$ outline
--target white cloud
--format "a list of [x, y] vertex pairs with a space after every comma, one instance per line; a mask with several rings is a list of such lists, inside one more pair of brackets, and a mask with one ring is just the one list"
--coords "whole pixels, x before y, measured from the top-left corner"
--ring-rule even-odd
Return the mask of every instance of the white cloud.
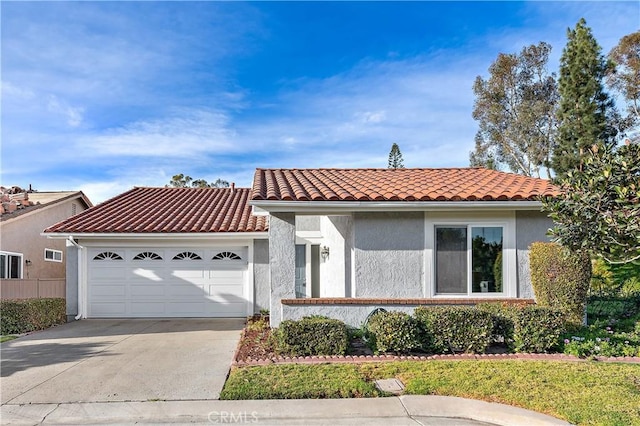
[[224, 113], [201, 110], [178, 111], [169, 117], [135, 122], [120, 128], [110, 129], [99, 134], [85, 137], [78, 142], [77, 148], [89, 156], [121, 156], [189, 158], [201, 156], [205, 153], [226, 152], [235, 151], [238, 147], [232, 143], [233, 132], [227, 129], [229, 119]]
[[66, 123], [71, 127], [78, 127], [82, 122], [83, 118], [84, 108], [78, 107], [73, 107], [69, 105], [64, 101], [59, 100], [57, 96], [53, 95], [49, 95], [48, 98], [47, 109], [54, 114], [61, 115], [66, 118]]

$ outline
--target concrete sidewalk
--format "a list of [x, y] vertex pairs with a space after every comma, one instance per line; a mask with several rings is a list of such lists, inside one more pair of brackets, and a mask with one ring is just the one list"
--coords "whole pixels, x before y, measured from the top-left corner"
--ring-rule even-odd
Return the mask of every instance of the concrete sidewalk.
[[247, 424], [270, 425], [411, 425], [566, 425], [570, 424], [549, 416], [505, 405], [452, 397], [434, 396], [402, 396], [383, 398], [312, 400], [268, 400], [234, 401], [207, 400], [187, 401], [114, 402], [8, 405], [0, 407], [0, 422], [4, 425], [66, 424], [157, 424], [161, 423], [182, 424]]

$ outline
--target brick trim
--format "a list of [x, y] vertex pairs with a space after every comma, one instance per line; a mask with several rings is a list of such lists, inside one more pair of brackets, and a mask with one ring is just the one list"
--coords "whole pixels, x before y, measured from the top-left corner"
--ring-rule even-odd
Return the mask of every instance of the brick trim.
[[303, 305], [307, 306], [312, 305], [475, 305], [481, 303], [492, 302], [496, 302], [508, 304], [535, 304], [535, 299], [513, 299], [473, 298], [376, 298], [297, 298], [293, 299], [281, 299], [282, 305]]
[[[478, 361], [489, 360], [530, 360], [553, 361], [591, 362], [591, 358], [580, 358], [576, 356], [558, 353], [554, 354], [518, 353], [514, 354], [451, 354], [429, 355], [390, 355], [392, 354], [349, 356], [351, 355], [322, 356], [278, 357], [262, 359], [250, 359], [238, 360], [234, 358], [232, 365], [236, 367], [255, 366], [277, 364], [323, 364], [356, 363], [354, 364], [373, 362], [406, 361], [447, 361], [470, 360]], [[640, 357], [596, 357], [592, 360], [603, 362], [610, 362], [640, 364]]]

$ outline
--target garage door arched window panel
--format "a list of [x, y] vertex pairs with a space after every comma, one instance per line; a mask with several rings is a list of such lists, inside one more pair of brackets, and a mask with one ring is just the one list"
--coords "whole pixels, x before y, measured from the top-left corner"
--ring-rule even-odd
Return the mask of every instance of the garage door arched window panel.
[[92, 259], [95, 260], [111, 260], [120, 261], [124, 260], [122, 256], [114, 252], [109, 251], [105, 251], [98, 254]]
[[163, 258], [158, 254], [154, 252], [146, 251], [144, 252], [138, 253], [137, 255], [133, 257], [133, 260], [163, 260]]
[[212, 260], [242, 260], [242, 258], [237, 254], [233, 252], [227, 251], [222, 251], [224, 252], [220, 252], [213, 256]]
[[202, 260], [202, 257], [195, 253], [190, 251], [185, 251], [175, 255], [172, 260]]

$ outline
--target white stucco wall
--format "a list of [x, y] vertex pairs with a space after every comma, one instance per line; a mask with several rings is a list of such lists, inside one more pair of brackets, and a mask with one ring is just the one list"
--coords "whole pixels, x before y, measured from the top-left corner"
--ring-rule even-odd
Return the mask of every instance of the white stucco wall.
[[295, 215], [292, 213], [275, 213], [270, 216], [269, 233], [269, 253], [270, 275], [270, 321], [272, 327], [277, 327], [282, 319], [282, 304], [279, 302], [284, 298], [295, 298], [295, 245], [296, 241], [295, 228]]
[[354, 297], [378, 297], [409, 298], [423, 297], [425, 226], [423, 212], [408, 212], [384, 213], [354, 213], [354, 256], [355, 270]]
[[320, 297], [350, 297], [351, 289], [351, 266], [352, 234], [352, 216], [323, 216], [321, 222], [322, 246], [328, 247], [330, 251], [328, 258], [320, 260]]
[[267, 239], [256, 239], [253, 243], [253, 262], [254, 284], [254, 313], [259, 313], [261, 309], [270, 309], [269, 303], [270, 299], [269, 270], [269, 244]]

